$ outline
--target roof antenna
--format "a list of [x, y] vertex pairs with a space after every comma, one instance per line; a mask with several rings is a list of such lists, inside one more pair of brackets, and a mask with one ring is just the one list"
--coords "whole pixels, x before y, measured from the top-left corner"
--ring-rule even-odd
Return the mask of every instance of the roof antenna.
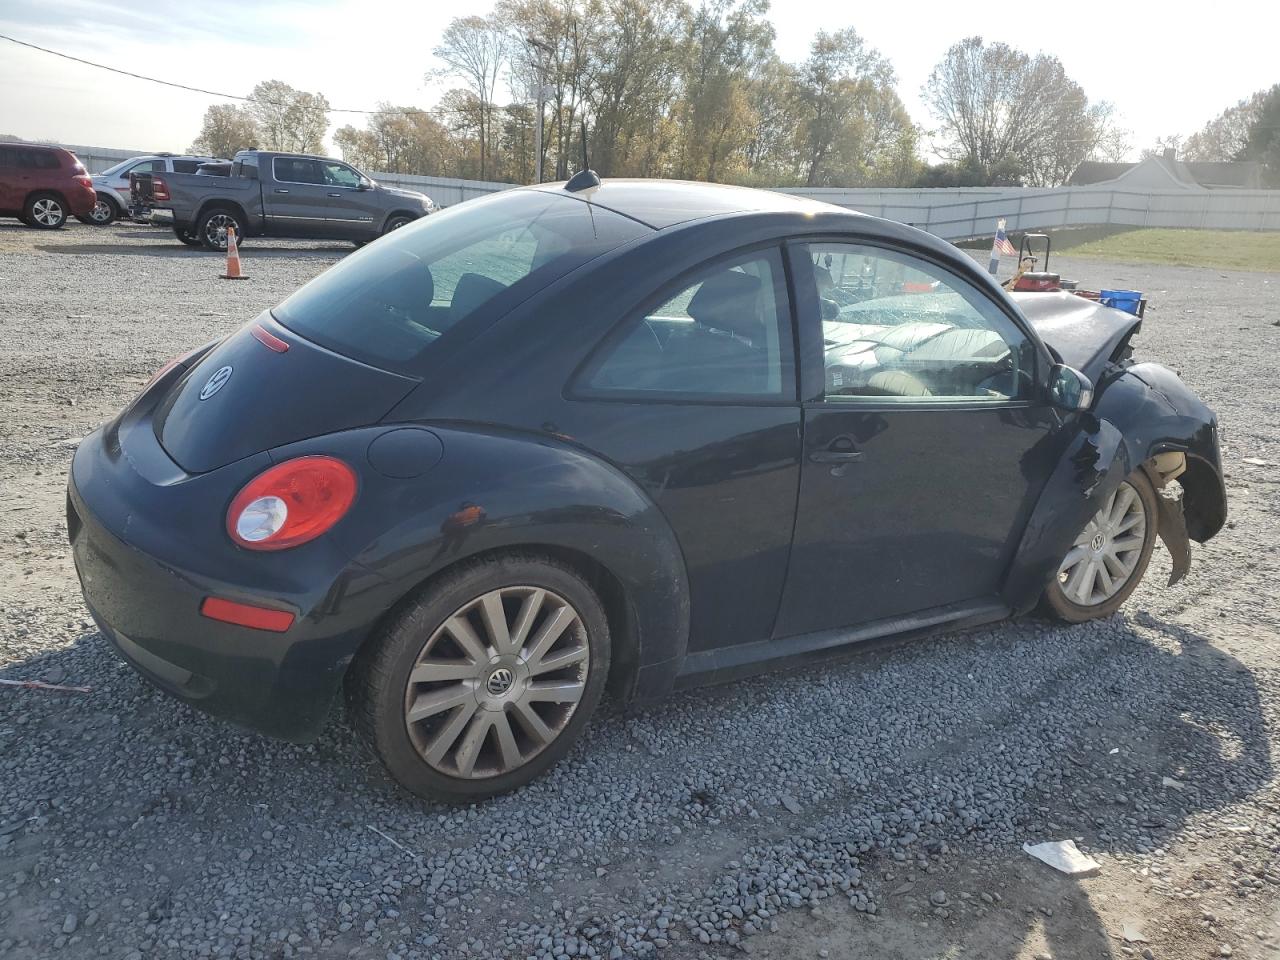
[[565, 185], [564, 190], [571, 192], [577, 192], [600, 186], [602, 180], [597, 173], [590, 169], [589, 165], [587, 139], [587, 127], [584, 119], [581, 125], [582, 165], [582, 169], [573, 176]]

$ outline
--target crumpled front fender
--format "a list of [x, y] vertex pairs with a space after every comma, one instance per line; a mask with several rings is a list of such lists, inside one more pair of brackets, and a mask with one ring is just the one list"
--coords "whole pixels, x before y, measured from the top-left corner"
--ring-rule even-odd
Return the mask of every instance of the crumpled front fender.
[[1128, 475], [1144, 465], [1158, 490], [1163, 480], [1150, 463], [1159, 453], [1182, 453], [1188, 467], [1179, 479], [1185, 497], [1174, 500], [1161, 493], [1158, 533], [1173, 557], [1172, 583], [1184, 577], [1190, 566], [1190, 539], [1203, 542], [1213, 536], [1225, 522], [1226, 504], [1215, 416], [1168, 368], [1147, 363], [1114, 370], [1101, 380], [1093, 408], [1064, 424], [1062, 429], [1077, 431], [1043, 489], [1025, 529], [1002, 593], [1010, 608], [1022, 614], [1033, 607], [1081, 528]]

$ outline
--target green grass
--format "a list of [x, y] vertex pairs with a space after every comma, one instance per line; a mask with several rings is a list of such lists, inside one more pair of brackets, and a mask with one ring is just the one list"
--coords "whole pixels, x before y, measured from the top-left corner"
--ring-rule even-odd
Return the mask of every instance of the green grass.
[[1072, 237], [1073, 231], [1058, 231], [1053, 236], [1053, 254], [1127, 262], [1137, 262], [1256, 271], [1280, 272], [1280, 232], [1266, 232], [1144, 228], [1113, 233], [1099, 238], [1095, 231], [1078, 231], [1092, 237]]

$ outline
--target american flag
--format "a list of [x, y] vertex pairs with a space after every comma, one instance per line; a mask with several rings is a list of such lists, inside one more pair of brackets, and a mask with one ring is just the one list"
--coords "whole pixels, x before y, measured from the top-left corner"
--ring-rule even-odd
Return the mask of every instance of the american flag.
[[1005, 225], [1006, 221], [1002, 219], [998, 221], [994, 247], [1002, 254], [1012, 256], [1016, 256], [1017, 252], [1005, 234]]

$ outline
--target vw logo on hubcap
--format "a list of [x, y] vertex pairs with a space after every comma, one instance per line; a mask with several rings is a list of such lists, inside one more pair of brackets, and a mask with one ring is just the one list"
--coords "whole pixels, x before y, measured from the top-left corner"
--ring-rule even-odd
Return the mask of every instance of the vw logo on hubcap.
[[1098, 533], [1092, 538], [1091, 547], [1094, 551], [1101, 551], [1104, 544], [1104, 537], [1102, 533]]
[[514, 675], [510, 669], [502, 667], [493, 671], [488, 677], [485, 684], [487, 692], [494, 696], [502, 696], [509, 692], [514, 682]]
[[233, 372], [232, 366], [228, 365], [220, 368], [211, 375], [199, 393], [199, 399], [203, 401], [208, 399], [220, 391], [226, 384]]

